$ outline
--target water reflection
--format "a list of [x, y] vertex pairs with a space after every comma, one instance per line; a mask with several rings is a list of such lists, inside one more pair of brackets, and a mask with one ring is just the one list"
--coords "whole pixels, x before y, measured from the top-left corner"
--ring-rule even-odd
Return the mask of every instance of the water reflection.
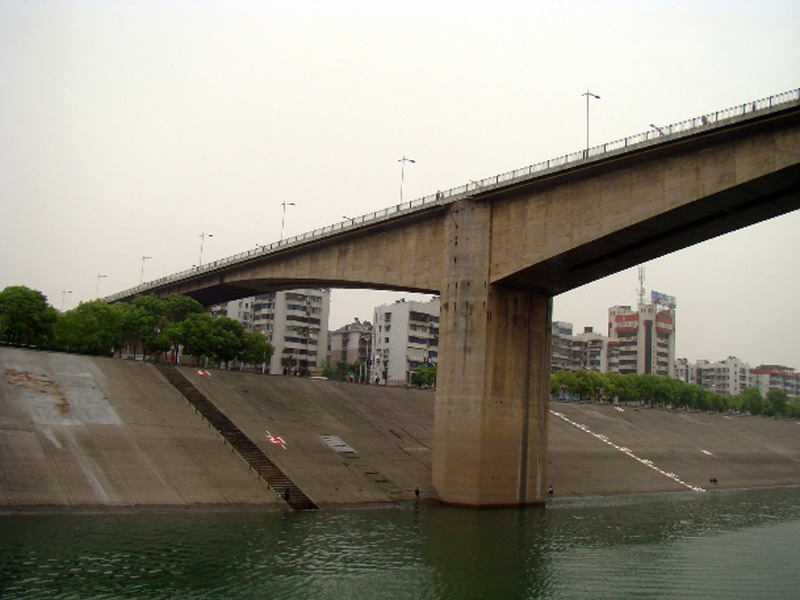
[[414, 507], [380, 510], [306, 513], [241, 513], [39, 516], [0, 516], [0, 598], [179, 598], [396, 598], [400, 599], [717, 598], [782, 598], [800, 588], [800, 574], [792, 560], [800, 548], [800, 490], [773, 490], [743, 493], [716, 493], [558, 503], [544, 509], [474, 511], [465, 509]]

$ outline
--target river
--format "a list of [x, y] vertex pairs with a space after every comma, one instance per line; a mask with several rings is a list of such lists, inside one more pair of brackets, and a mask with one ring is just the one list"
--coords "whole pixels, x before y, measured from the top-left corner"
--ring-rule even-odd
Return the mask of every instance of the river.
[[800, 597], [800, 488], [697, 493], [553, 502], [545, 508], [477, 510], [412, 505], [388, 509], [267, 513], [244, 511], [74, 515], [8, 515], [0, 517], [0, 597], [4, 599], [292, 599], [572, 599], [795, 599]]

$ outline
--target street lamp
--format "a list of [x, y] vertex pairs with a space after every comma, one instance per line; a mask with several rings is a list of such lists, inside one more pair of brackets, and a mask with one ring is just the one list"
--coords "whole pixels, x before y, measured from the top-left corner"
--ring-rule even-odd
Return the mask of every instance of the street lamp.
[[65, 298], [67, 294], [69, 294], [74, 293], [70, 290], [63, 290], [62, 293], [62, 299], [61, 310], [62, 314], [64, 312]]
[[407, 157], [403, 156], [403, 157], [397, 161], [401, 163], [401, 174], [400, 197], [400, 204], [404, 203], [403, 202], [403, 191], [404, 175], [404, 171], [405, 163], [409, 162], [410, 163], [415, 163], [416, 161]]
[[284, 201], [281, 203], [282, 209], [282, 217], [281, 232], [281, 236], [280, 240], [283, 241], [285, 220], [286, 208], [288, 206], [296, 206], [296, 204], [292, 202], [293, 203], [288, 203]]
[[598, 99], [599, 101], [600, 96], [593, 93], [587, 90], [584, 94], [581, 94], [586, 97], [586, 142], [587, 158], [588, 156], [588, 151], [590, 146], [589, 137], [589, 108], [590, 98]]
[[143, 276], [145, 261], [148, 260], [152, 259], [152, 257], [146, 256], [142, 256], [140, 260], [141, 260], [142, 264], [141, 270], [140, 281], [140, 285], [142, 285], [143, 281]]
[[203, 254], [204, 241], [206, 237], [213, 237], [213, 234], [209, 233], [205, 233], [203, 232], [198, 236], [201, 238], [200, 251], [198, 263], [198, 267], [202, 267], [202, 252]]
[[656, 125], [651, 123], [649, 126], [657, 131], [658, 131], [659, 135], [662, 136], [666, 135], [662, 128]]
[[107, 275], [99, 274], [97, 276], [96, 297], [99, 298], [100, 296], [100, 291], [99, 293], [100, 285], [100, 280], [107, 277]]
[[351, 224], [355, 224], [356, 220], [356, 218], [351, 217], [347, 216], [343, 216], [342, 218], [351, 222]]

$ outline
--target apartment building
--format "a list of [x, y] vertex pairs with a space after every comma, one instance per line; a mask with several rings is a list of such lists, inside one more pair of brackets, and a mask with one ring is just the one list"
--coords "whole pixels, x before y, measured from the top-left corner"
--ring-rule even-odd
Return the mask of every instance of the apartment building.
[[372, 324], [368, 321], [361, 322], [357, 317], [354, 322], [329, 333], [329, 355], [332, 363], [340, 362], [369, 364], [371, 362], [372, 334], [373, 329]]
[[574, 368], [602, 372], [609, 372], [613, 366], [618, 364], [617, 342], [610, 339], [606, 336], [594, 331], [592, 327], [585, 327], [583, 333], [572, 336], [571, 357]]
[[715, 393], [734, 396], [738, 395], [748, 387], [753, 387], [754, 383], [752, 378], [750, 365], [733, 356], [730, 356], [724, 360], [713, 363], [706, 361], [698, 361], [696, 365], [696, 383], [705, 389]]
[[608, 337], [615, 341], [614, 346], [618, 352], [617, 371], [622, 374], [649, 374], [673, 376], [675, 356], [675, 308], [654, 303], [648, 304], [640, 303], [635, 310], [628, 306], [619, 305], [608, 308]]
[[551, 323], [551, 372], [555, 372], [561, 370], [575, 370], [572, 359], [572, 339], [573, 325], [567, 322], [555, 321]]
[[371, 381], [388, 385], [404, 385], [409, 382], [413, 371], [422, 366], [438, 364], [439, 318], [440, 301], [436, 298], [428, 302], [408, 301], [400, 300], [392, 304], [378, 306], [374, 309], [372, 349], [373, 353]]
[[209, 307], [209, 312], [215, 316], [226, 316], [242, 323], [246, 330], [263, 333], [275, 349], [269, 367], [269, 374], [305, 375], [317, 372], [327, 353], [328, 327], [330, 308], [330, 289], [301, 289], [271, 292]]
[[794, 398], [800, 397], [800, 373], [797, 373], [795, 369], [780, 365], [771, 365], [763, 364], [752, 369], [753, 384], [759, 388], [763, 396], [767, 395], [770, 389], [778, 389], [784, 391], [789, 397]]

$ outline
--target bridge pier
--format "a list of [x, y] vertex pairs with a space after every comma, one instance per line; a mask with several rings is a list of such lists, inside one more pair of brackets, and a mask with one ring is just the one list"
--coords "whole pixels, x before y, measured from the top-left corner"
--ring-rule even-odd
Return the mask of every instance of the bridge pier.
[[440, 360], [438, 368], [434, 432], [433, 485], [442, 502], [473, 506], [503, 506], [542, 503], [546, 496], [546, 463], [549, 386], [550, 331], [552, 299], [547, 296], [492, 284], [488, 281], [491, 240], [491, 204], [465, 200], [455, 203], [445, 222], [445, 254], [447, 279], [442, 289], [440, 319]]

